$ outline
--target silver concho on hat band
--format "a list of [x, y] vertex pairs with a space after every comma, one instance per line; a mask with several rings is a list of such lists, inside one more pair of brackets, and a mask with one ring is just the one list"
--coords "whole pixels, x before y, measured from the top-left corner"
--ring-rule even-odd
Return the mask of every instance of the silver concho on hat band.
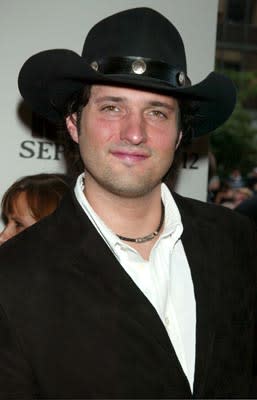
[[139, 60], [135, 60], [132, 64], [132, 69], [133, 73], [141, 75], [142, 74], [146, 71], [147, 67], [145, 61], [142, 59], [137, 59]]
[[98, 65], [97, 61], [93, 61], [94, 62], [91, 62], [90, 66], [92, 66], [90, 67], [96, 71], [98, 71], [99, 66]]
[[177, 81], [179, 85], [180, 86], [184, 86], [186, 82], [186, 77], [184, 72], [182, 71], [178, 73], [177, 76]]

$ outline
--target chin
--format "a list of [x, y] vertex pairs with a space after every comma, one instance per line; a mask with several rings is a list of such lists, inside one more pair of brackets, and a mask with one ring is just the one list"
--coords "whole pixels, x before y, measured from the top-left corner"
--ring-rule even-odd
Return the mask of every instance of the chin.
[[122, 197], [131, 198], [138, 198], [144, 196], [148, 194], [157, 186], [161, 183], [161, 180], [155, 181], [147, 182], [142, 178], [139, 183], [134, 181], [130, 183], [124, 179], [122, 182], [115, 182], [114, 180], [108, 184], [106, 180], [104, 185], [106, 190], [116, 195]]

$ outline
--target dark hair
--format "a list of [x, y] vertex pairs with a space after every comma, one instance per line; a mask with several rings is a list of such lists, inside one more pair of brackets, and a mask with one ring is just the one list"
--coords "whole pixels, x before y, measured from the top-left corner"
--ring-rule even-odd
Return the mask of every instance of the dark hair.
[[43, 173], [41, 174], [26, 176], [19, 179], [10, 186], [3, 196], [1, 204], [2, 208], [2, 215], [4, 222], [7, 222], [7, 216], [13, 212], [16, 200], [22, 191], [26, 194], [26, 198], [31, 215], [37, 221], [53, 212], [58, 205], [64, 193], [69, 189], [69, 185], [64, 174], [51, 174]]
[[72, 117], [72, 114], [76, 113], [77, 115], [76, 122], [78, 131], [80, 131], [80, 127], [81, 117], [83, 109], [87, 104], [89, 100], [91, 92], [91, 89], [92, 85], [85, 85], [81, 91], [74, 93], [72, 97], [69, 100], [66, 106], [65, 111], [65, 117], [70, 116]]
[[63, 115], [63, 121], [60, 125], [58, 131], [59, 142], [63, 145], [64, 151], [64, 156], [66, 161], [67, 169], [67, 174], [72, 178], [70, 179], [75, 179], [78, 175], [84, 171], [84, 165], [80, 153], [78, 144], [73, 141], [70, 136], [67, 130], [66, 123], [66, 117], [71, 116], [69, 117], [73, 118], [73, 114], [77, 113], [75, 122], [79, 131], [80, 129], [81, 117], [83, 109], [89, 101], [91, 90], [91, 85], [85, 85], [83, 90], [74, 93], [69, 99], [66, 104]]
[[182, 140], [182, 144], [187, 145], [191, 144], [191, 142], [194, 136], [194, 127], [196, 120], [197, 112], [198, 108], [196, 103], [194, 101], [190, 100], [178, 99], [178, 103], [180, 112], [179, 124], [179, 130], [183, 132]]

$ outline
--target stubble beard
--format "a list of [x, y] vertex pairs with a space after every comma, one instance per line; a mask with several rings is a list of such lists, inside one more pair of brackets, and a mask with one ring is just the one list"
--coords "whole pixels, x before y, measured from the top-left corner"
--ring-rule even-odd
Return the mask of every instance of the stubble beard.
[[[143, 197], [150, 193], [156, 187], [161, 184], [163, 176], [165, 175], [169, 168], [166, 169], [161, 176], [154, 176], [151, 170], [145, 171], [145, 173], [137, 176], [136, 172], [130, 171], [122, 175], [119, 173], [115, 173], [112, 169], [107, 167], [101, 171], [101, 175], [96, 173], [89, 168], [91, 167], [85, 164], [85, 173], [89, 180], [93, 180], [95, 184], [99, 187], [112, 194], [117, 196], [130, 199]], [[86, 180], [87, 183], [87, 177]]]

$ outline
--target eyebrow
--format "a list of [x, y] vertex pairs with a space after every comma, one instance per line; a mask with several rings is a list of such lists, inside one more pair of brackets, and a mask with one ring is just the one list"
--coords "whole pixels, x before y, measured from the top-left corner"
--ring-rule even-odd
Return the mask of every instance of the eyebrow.
[[163, 107], [167, 108], [171, 110], [175, 110], [176, 109], [175, 104], [173, 105], [165, 102], [155, 101], [151, 101], [150, 100], [149, 105], [156, 107]]
[[106, 101], [121, 102], [125, 100], [125, 98], [114, 96], [104, 96], [102, 97], [96, 98], [94, 102], [97, 104], [102, 103], [100, 102]]
[[[126, 101], [126, 98], [117, 96], [103, 96], [96, 99], [95, 98], [95, 103], [98, 104], [104, 101], [111, 101], [119, 103], [119, 102]], [[154, 100], [147, 102], [147, 105], [157, 107], [164, 107], [169, 109], [173, 111], [174, 110], [176, 109], [175, 105], [176, 104], [172, 105], [168, 103]]]

